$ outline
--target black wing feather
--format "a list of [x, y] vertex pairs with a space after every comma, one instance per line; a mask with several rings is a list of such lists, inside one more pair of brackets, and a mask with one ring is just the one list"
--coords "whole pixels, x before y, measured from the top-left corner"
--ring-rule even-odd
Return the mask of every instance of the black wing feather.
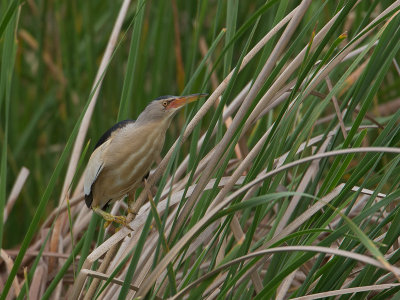
[[91, 191], [89, 195], [85, 195], [85, 202], [87, 206], [87, 207], [91, 209], [92, 207], [93, 198], [92, 191]]
[[115, 131], [135, 122], [135, 120], [130, 120], [124, 120], [119, 122], [114, 125], [103, 134], [98, 141], [95, 146], [93, 150], [93, 151], [100, 146], [110, 138], [112, 133]]
[[[92, 209], [93, 196], [92, 191], [91, 191], [89, 195], [85, 195], [85, 202], [88, 208], [91, 209]], [[106, 210], [109, 208], [111, 200], [109, 200], [101, 209], [105, 211]]]

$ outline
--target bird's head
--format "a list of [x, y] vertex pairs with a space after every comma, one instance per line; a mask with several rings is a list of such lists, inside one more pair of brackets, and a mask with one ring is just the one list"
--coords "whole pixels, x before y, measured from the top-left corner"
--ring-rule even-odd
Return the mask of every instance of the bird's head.
[[175, 113], [186, 104], [193, 102], [199, 99], [199, 98], [207, 96], [207, 94], [191, 94], [193, 95], [181, 96], [162, 96], [152, 101], [139, 116], [137, 121], [141, 122], [148, 121], [159, 121], [170, 120]]

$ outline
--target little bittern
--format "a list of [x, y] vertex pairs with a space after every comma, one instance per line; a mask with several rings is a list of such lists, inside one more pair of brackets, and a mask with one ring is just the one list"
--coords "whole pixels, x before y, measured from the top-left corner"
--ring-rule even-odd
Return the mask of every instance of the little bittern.
[[[131, 195], [141, 183], [148, 174], [152, 165], [162, 150], [167, 130], [175, 113], [186, 104], [194, 101], [207, 94], [194, 94], [186, 96], [163, 96], [152, 101], [138, 117], [136, 121], [132, 120], [121, 121], [104, 133], [97, 143], [87, 165], [84, 181], [84, 187], [85, 201], [88, 207], [101, 216], [109, 223], [114, 222], [127, 226], [125, 216], [114, 216], [104, 211], [107, 206], [114, 201], [122, 199], [127, 194]], [[128, 207], [131, 208], [133, 196], [129, 196], [128, 201]]]

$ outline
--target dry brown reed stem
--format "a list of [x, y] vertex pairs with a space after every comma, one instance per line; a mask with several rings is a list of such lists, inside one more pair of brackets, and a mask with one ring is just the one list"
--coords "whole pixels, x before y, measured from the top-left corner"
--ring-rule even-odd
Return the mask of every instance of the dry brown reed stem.
[[47, 264], [43, 262], [43, 260], [42, 259], [40, 263], [37, 267], [34, 274], [32, 281], [30, 285], [29, 294], [29, 299], [32, 300], [37, 299], [41, 299], [44, 293], [48, 279], [48, 271]]
[[[3, 249], [0, 249], [0, 256], [5, 263], [7, 271], [8, 275], [13, 267], [14, 263], [13, 261]], [[18, 296], [20, 292], [22, 283], [21, 285], [18, 281], [17, 275], [16, 277], [14, 277], [14, 278], [12, 286], [14, 291], [15, 297], [19, 297]]]
[[[45, 251], [43, 251], [42, 254], [43, 257], [55, 257], [61, 259], [68, 259], [69, 257], [69, 255], [68, 254], [56, 253]], [[20, 250], [5, 250], [8, 255], [12, 257], [16, 257], [18, 255], [19, 251]], [[29, 251], [28, 249], [25, 256], [28, 257], [30, 256], [35, 257], [39, 255], [39, 251]], [[80, 256], [76, 256], [75, 259], [78, 260], [79, 260]]]
[[[288, 221], [289, 221], [290, 217], [295, 210], [301, 198], [300, 194], [303, 193], [314, 175], [318, 170], [319, 160], [314, 160], [311, 164], [309, 168], [308, 168], [300, 182], [296, 191], [299, 194], [294, 196], [291, 200], [290, 203], [281, 219], [278, 224], [275, 231], [274, 236], [281, 232], [284, 227], [286, 226]], [[324, 141], [319, 150], [318, 153], [323, 153], [332, 139], [333, 135], [331, 135]]]
[[207, 300], [213, 300], [217, 298], [220, 292], [220, 289], [219, 288], [215, 288], [211, 294], [206, 298], [204, 299]]
[[[211, 60], [211, 58], [209, 58], [207, 67], [209, 72], [212, 72], [211, 75], [211, 85], [213, 90], [217, 89], [219, 84], [218, 83], [219, 81], [215, 72], [213, 72], [212, 73], [213, 68], [213, 64]], [[199, 41], [199, 47], [200, 51], [203, 56], [207, 56], [206, 55], [208, 51], [208, 47], [207, 45], [204, 37], [201, 37]], [[235, 153], [238, 159], [242, 159], [243, 156], [240, 148], [238, 143], [236, 146], [235, 144]], [[225, 122], [225, 126], [228, 128], [232, 122], [232, 117], [230, 116], [223, 122]], [[217, 108], [219, 104], [220, 100], [219, 98], [214, 104], [215, 108]], [[223, 111], [224, 112], [227, 108], [225, 104]]]
[[215, 299], [215, 297], [219, 295], [217, 294], [216, 296], [216, 291], [218, 294], [220, 291], [220, 289], [218, 287], [222, 285], [226, 279], [227, 275], [226, 272], [219, 277], [214, 280], [202, 295], [204, 297], [209, 297], [206, 299]]
[[[332, 100], [335, 110], [342, 132], [344, 139], [348, 138], [347, 137], [347, 133], [345, 127], [345, 125], [343, 119], [343, 114], [345, 113], [346, 109], [342, 115], [342, 111], [341, 113], [340, 108], [338, 102], [335, 95], [333, 95], [331, 100]], [[331, 92], [333, 88], [333, 85], [328, 75], [325, 79], [328, 89], [329, 92]]]
[[396, 58], [394, 58], [393, 61], [393, 63], [398, 74], [399, 76], [400, 74], [400, 68], [397, 62]]
[[[115, 256], [114, 260], [111, 263], [108, 269], [108, 273], [115, 269], [118, 265], [127, 255], [131, 255], [131, 250], [138, 241], [140, 237], [140, 236], [136, 234], [137, 235], [134, 234], [122, 240], [118, 250], [118, 252]], [[141, 231], [144, 225], [144, 222], [138, 222], [140, 223], [135, 231], [139, 232], [140, 231]], [[158, 205], [158, 210], [162, 213], [165, 211]], [[137, 222], [140, 219], [136, 219]]]
[[[250, 81], [239, 93], [228, 106], [226, 110], [224, 110], [223, 115], [223, 121], [224, 121], [231, 117], [232, 114], [238, 109], [242, 102], [250, 87]], [[189, 160], [189, 153], [179, 166], [174, 174], [173, 183], [177, 183], [181, 176], [186, 172]], [[204, 139], [207, 133], [204, 133], [199, 140], [197, 147], [197, 151], [199, 151], [201, 147], [204, 142]], [[196, 172], [202, 169], [201, 164], [208, 162], [208, 158], [203, 158], [200, 163], [196, 171]], [[172, 177], [166, 185], [165, 190], [170, 188]], [[211, 136], [214, 136], [216, 132], [216, 129], [214, 129]], [[179, 184], [178, 188], [182, 186]]]
[[[103, 273], [101, 273], [96, 271], [88, 270], [83, 271], [89, 276], [91, 276], [91, 277], [103, 280], [108, 280], [109, 278], [109, 276]], [[112, 281], [111, 282], [116, 284], [122, 286], [124, 281], [120, 279], [114, 278], [110, 280]], [[135, 290], [138, 288], [131, 284], [130, 287], [130, 289]], [[155, 299], [163, 299], [161, 298], [156, 296]]]
[[[292, 86], [292, 82], [288, 84], [279, 92], [277, 94], [278, 97], [275, 97], [271, 104], [261, 113], [253, 123], [254, 124], [267, 113], [275, 107], [280, 104], [287, 99], [290, 94], [290, 92], [285, 92], [287, 89], [287, 87]], [[195, 179], [200, 174], [209, 162], [210, 158], [214, 153], [215, 149], [215, 147], [209, 151], [201, 160], [198, 165], [195, 172]], [[187, 161], [184, 161], [179, 168], [183, 167], [187, 168]], [[205, 135], [204, 134], [198, 143], [202, 143], [204, 139]], [[242, 132], [242, 136], [246, 133]], [[183, 172], [187, 169], [185, 169], [181, 171]], [[184, 185], [184, 182], [181, 184]], [[215, 132], [214, 130], [213, 135]]]
[[3, 224], [5, 224], [10, 213], [22, 189], [30, 172], [26, 167], [22, 167], [13, 186], [11, 191], [7, 200], [6, 206], [4, 211]]
[[[272, 100], [276, 93], [280, 90], [282, 86], [290, 77], [296, 69], [300, 66], [303, 61], [308, 48], [307, 45], [286, 68], [274, 82], [265, 94], [260, 100], [248, 118], [248, 122], [244, 124], [243, 132], [247, 131], [247, 130], [251, 125], [253, 120], [255, 120], [257, 116], [261, 114], [265, 107], [270, 104]], [[322, 41], [326, 34], [333, 24], [341, 12], [339, 11], [318, 33], [315, 37], [309, 51], [313, 51]], [[316, 84], [308, 88], [309, 93], [315, 88]]]
[[182, 226], [188, 214], [201, 194], [211, 175], [221, 156], [230, 143], [231, 140], [239, 127], [242, 120], [245, 116], [252, 103], [272, 70], [284, 49], [288, 43], [312, 0], [304, 0], [298, 7], [293, 17], [290, 21], [261, 71], [251, 88], [235, 117], [231, 125], [227, 130], [221, 141], [217, 145], [208, 165], [203, 171], [198, 183], [192, 195], [186, 202], [171, 234], [171, 239], [174, 239], [178, 231]]
[[[108, 239], [102, 244], [98, 247], [87, 257], [77, 278], [72, 289], [73, 295], [69, 298], [74, 299], [78, 299], [87, 276], [84, 271], [86, 269], [90, 269], [94, 262], [100, 258], [104, 253], [110, 252], [109, 250], [117, 244], [132, 232], [128, 228], [124, 227]], [[140, 232], [139, 230], [143, 225], [148, 215], [149, 211], [149, 206], [142, 208], [139, 212], [138, 216], [129, 224], [134, 230], [134, 232]], [[160, 212], [166, 209], [166, 200], [165, 200], [158, 204], [158, 211]], [[172, 206], [180, 200], [179, 196], [171, 201]], [[136, 234], [133, 238], [139, 237]]]
[[[134, 275], [131, 282], [136, 286], [140, 285], [151, 268], [154, 261], [154, 257], [155, 253], [154, 249], [156, 249], [158, 241], [159, 237], [160, 239], [158, 232], [153, 232], [155, 233], [152, 233], [145, 246], [139, 262], [138, 264], [137, 271]], [[134, 298], [134, 294], [130, 295], [129, 294], [129, 298]]]
[[[98, 270], [98, 272], [103, 273], [105, 272], [114, 256], [118, 250], [118, 248], [119, 244], [117, 243], [108, 251], [105, 257]], [[100, 283], [100, 279], [99, 278], [95, 278], [92, 282], [86, 294], [85, 295], [84, 300], [89, 300], [94, 298], [94, 294], [96, 291]]]
[[278, 290], [277, 297], [276, 295], [276, 300], [282, 300], [286, 299], [286, 294], [291, 286], [297, 272], [297, 270], [295, 270], [286, 277], [283, 281]]
[[[253, 124], [262, 117], [268, 112], [288, 98], [291, 92], [284, 92], [294, 85], [294, 81], [293, 81], [283, 87], [277, 94], [277, 96], [273, 99], [271, 104], [261, 113], [253, 123]], [[195, 179], [200, 174], [209, 162], [210, 158], [213, 154], [215, 150], [215, 147], [209, 151], [201, 160], [198, 165], [195, 172]], [[175, 174], [178, 173], [180, 177], [186, 170], [188, 163], [188, 155], [178, 168]], [[244, 101], [245, 94], [250, 86], [249, 83], [239, 94], [234, 100], [231, 104], [238, 100]], [[204, 141], [205, 133], [200, 139], [198, 149], [199, 149]], [[182, 180], [182, 184], [173, 187], [178, 189], [185, 185], [186, 180]], [[215, 134], [216, 130], [213, 130], [212, 136]], [[231, 106], [228, 106], [227, 112], [229, 111]], [[167, 184], [165, 189], [169, 188], [169, 184]], [[245, 133], [243, 131], [242, 135]], [[189, 176], [187, 174], [187, 179]]]

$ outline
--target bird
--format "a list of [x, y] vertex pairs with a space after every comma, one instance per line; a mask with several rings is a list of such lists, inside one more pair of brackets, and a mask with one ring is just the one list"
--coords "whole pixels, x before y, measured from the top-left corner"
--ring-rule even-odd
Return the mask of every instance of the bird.
[[135, 120], [125, 120], [117, 123], [104, 133], [96, 144], [87, 164], [84, 176], [84, 195], [86, 206], [105, 219], [105, 227], [114, 222], [129, 227], [125, 217], [113, 215], [105, 211], [110, 204], [122, 199], [128, 194], [128, 213], [134, 212], [130, 210], [134, 201], [134, 192], [148, 175], [153, 164], [161, 152], [164, 144], [166, 132], [169, 127], [174, 116], [185, 105], [208, 95], [206, 94], [192, 94], [185, 96], [162, 96], [151, 101]]

